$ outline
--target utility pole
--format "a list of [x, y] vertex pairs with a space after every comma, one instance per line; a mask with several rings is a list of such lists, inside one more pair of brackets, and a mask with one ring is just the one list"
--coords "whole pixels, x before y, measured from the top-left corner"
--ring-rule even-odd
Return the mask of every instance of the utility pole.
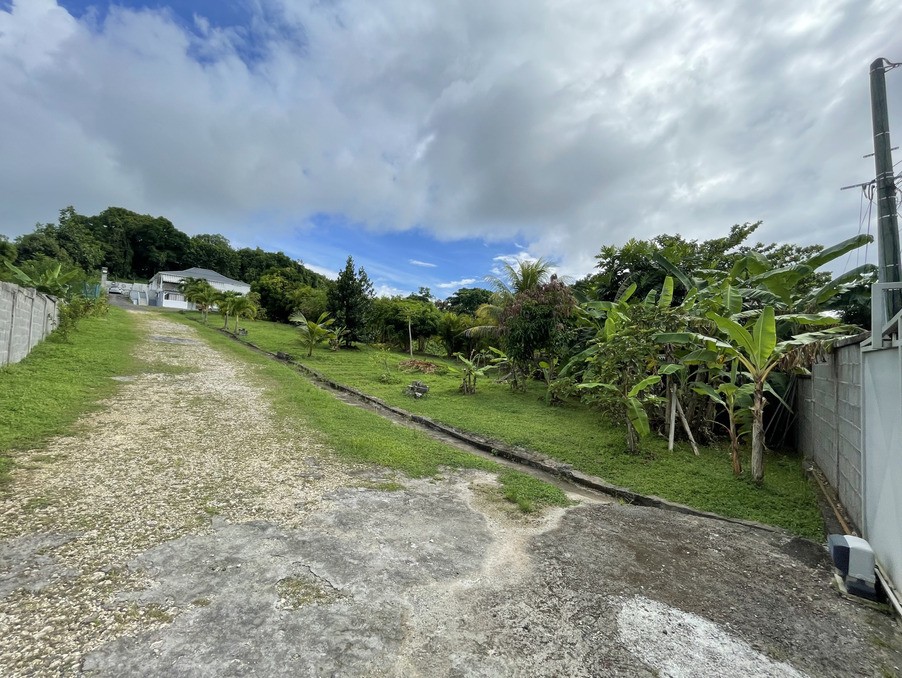
[[[887, 66], [896, 67], [887, 60], [881, 57], [870, 65], [870, 88], [875, 157], [877, 202], [878, 264], [878, 283], [902, 282], [902, 256], [900, 256], [900, 245], [895, 194], [895, 186], [890, 138], [885, 77]], [[893, 291], [888, 295], [887, 304], [889, 319], [902, 309], [902, 294], [898, 291]], [[880, 328], [872, 328], [874, 332]]]

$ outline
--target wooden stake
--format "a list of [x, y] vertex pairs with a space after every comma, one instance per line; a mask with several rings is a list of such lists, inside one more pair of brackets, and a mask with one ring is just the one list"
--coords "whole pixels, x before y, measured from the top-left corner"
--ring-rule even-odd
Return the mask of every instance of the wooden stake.
[[672, 452], [674, 447], [675, 433], [676, 403], [677, 398], [675, 386], [671, 383], [669, 391], [669, 401], [668, 440], [668, 450]]
[[676, 400], [676, 408], [678, 412], [684, 429], [691, 444], [693, 451], [696, 456], [701, 456], [691, 431], [690, 427], [682, 408], [678, 400]]

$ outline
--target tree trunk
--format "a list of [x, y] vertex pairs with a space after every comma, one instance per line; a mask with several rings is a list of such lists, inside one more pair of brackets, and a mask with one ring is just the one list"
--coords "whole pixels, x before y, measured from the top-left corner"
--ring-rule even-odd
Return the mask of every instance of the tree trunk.
[[739, 439], [735, 429], [735, 423], [732, 411], [728, 412], [729, 418], [729, 432], [731, 443], [731, 454], [732, 468], [734, 476], [739, 476], [742, 472], [740, 452], [739, 443]]
[[752, 454], [751, 458], [752, 474], [753, 480], [757, 483], [761, 483], [764, 475], [764, 434], [763, 429], [764, 387], [763, 383], [756, 383], [753, 400], [752, 412], [753, 416], [752, 433]]
[[412, 324], [410, 318], [408, 321], [409, 343], [409, 353], [412, 359], [413, 355], [413, 345]]
[[632, 454], [638, 454], [638, 435], [631, 423], [627, 419], [626, 427], [627, 425], [627, 440], [629, 452]]

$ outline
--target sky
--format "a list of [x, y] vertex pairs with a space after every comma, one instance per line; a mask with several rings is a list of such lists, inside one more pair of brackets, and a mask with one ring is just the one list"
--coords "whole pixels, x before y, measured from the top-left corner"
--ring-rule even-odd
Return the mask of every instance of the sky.
[[[669, 232], [700, 240], [725, 235], [732, 224], [762, 220], [757, 240], [830, 244], [871, 229], [875, 220], [861, 191], [838, 189], [874, 176], [868, 82], [869, 63], [880, 56], [902, 62], [902, 4], [896, 0], [541, 0], [379, 0], [121, 0], [0, 0], [0, 233], [13, 237], [55, 218], [67, 204], [88, 215], [114, 205], [167, 218], [186, 233], [223, 233], [234, 245], [280, 250], [333, 277], [351, 254], [383, 294], [412, 292], [425, 285], [441, 298], [461, 287], [479, 285], [503, 263], [542, 256], [574, 280], [592, 271], [600, 247]], [[902, 141], [902, 68], [887, 73], [891, 130]], [[838, 267], [865, 262], [861, 251]]]

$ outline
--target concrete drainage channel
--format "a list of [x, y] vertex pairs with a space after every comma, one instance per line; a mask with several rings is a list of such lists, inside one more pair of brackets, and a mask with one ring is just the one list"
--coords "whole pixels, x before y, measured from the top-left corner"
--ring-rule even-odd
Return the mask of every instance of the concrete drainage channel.
[[612, 497], [634, 505], [656, 508], [730, 523], [768, 532], [784, 534], [799, 540], [783, 529], [753, 521], [727, 517], [697, 509], [654, 496], [640, 494], [609, 483], [598, 477], [583, 473], [570, 465], [534, 452], [472, 434], [393, 406], [377, 398], [332, 380], [313, 369], [291, 359], [287, 354], [269, 352], [220, 328], [224, 334], [259, 353], [290, 366], [307, 377], [316, 385], [334, 393], [342, 400], [352, 406], [362, 406], [399, 424], [422, 431], [436, 439], [480, 456], [487, 457], [551, 483], [565, 491], [597, 502], [606, 497]]

